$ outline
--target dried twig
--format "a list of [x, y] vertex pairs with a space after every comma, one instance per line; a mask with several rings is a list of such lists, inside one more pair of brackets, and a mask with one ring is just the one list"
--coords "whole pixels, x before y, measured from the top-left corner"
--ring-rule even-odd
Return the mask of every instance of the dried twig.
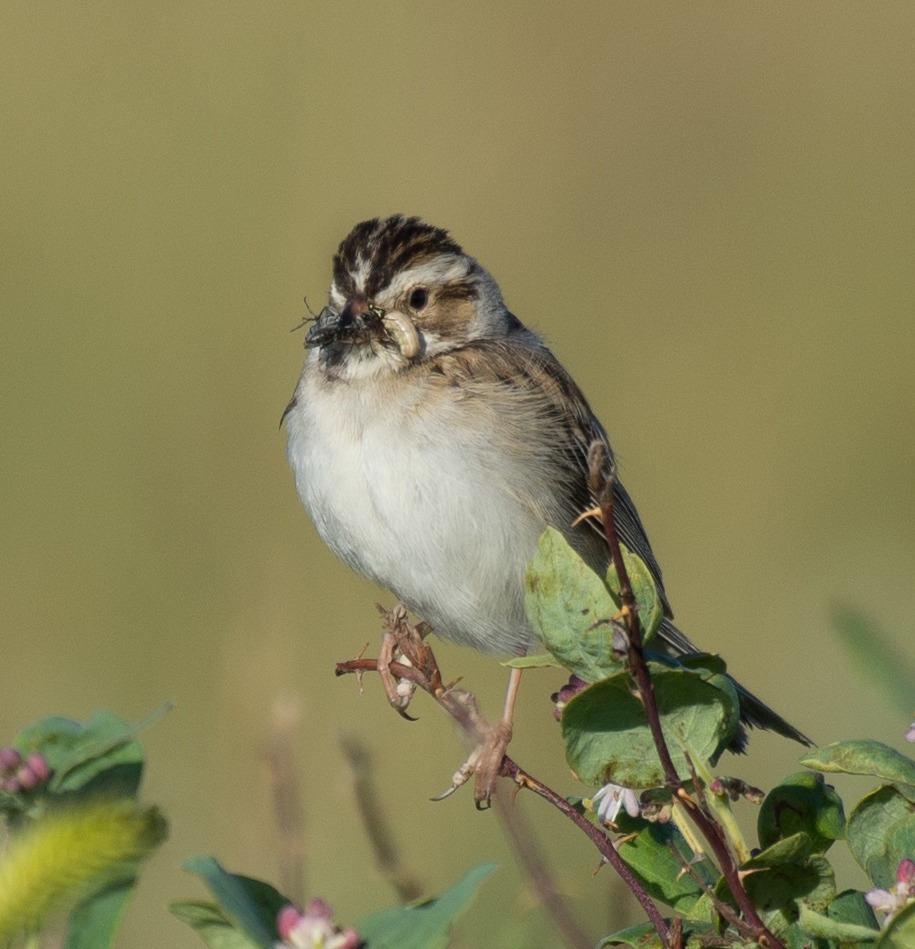
[[278, 834], [279, 879], [282, 892], [301, 901], [305, 899], [305, 825], [301, 803], [302, 799], [294, 766], [295, 761], [291, 734], [299, 718], [298, 703], [293, 699], [278, 699], [273, 711], [271, 729], [265, 753], [265, 757], [272, 787], [274, 811]]
[[497, 793], [494, 798], [497, 811], [531, 885], [539, 898], [544, 911], [564, 940], [565, 944], [576, 949], [591, 949], [594, 941], [586, 935], [570, 912], [566, 900], [562, 895], [538, 846], [529, 821], [519, 807], [514, 806], [514, 800], [506, 801], [504, 793]]
[[404, 867], [387, 817], [379, 803], [379, 797], [373, 779], [370, 752], [354, 736], [341, 736], [340, 745], [351, 770], [356, 801], [366, 833], [375, 855], [376, 865], [381, 873], [391, 884], [402, 902], [409, 903], [419, 898], [422, 893], [422, 886], [418, 879]]

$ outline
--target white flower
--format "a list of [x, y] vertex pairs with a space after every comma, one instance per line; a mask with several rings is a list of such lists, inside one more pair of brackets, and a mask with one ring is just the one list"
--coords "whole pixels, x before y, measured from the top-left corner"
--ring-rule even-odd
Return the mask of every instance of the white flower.
[[356, 949], [362, 943], [361, 936], [353, 929], [342, 930], [334, 925], [330, 908], [323, 900], [315, 899], [308, 902], [304, 914], [291, 904], [283, 907], [278, 914], [277, 927], [282, 941], [274, 943], [275, 949]]
[[882, 922], [885, 928], [896, 913], [915, 900], [915, 861], [906, 858], [899, 865], [896, 876], [898, 882], [889, 890], [877, 888], [865, 893], [865, 899], [874, 909], [887, 914]]
[[590, 802], [592, 806], [596, 805], [596, 812], [599, 819], [602, 823], [613, 823], [622, 806], [630, 817], [638, 817], [640, 813], [639, 800], [634, 790], [609, 783], [599, 789], [594, 795]]

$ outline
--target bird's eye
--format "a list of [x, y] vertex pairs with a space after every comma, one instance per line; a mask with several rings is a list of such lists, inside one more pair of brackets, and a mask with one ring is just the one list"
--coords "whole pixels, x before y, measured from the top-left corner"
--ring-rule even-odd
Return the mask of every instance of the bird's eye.
[[420, 310], [424, 308], [428, 301], [428, 291], [422, 287], [416, 287], [411, 293], [408, 302], [410, 307], [414, 310]]

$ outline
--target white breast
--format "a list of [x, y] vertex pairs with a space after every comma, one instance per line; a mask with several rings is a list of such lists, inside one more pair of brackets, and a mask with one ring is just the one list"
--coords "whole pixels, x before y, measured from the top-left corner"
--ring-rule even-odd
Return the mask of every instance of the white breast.
[[442, 635], [485, 651], [515, 653], [526, 650], [531, 634], [523, 611], [523, 571], [546, 521], [533, 503], [519, 498], [511, 480], [518, 475], [500, 437], [496, 412], [477, 401], [471, 405], [457, 389], [404, 385], [388, 374], [350, 383], [329, 383], [311, 365], [304, 374], [287, 421], [289, 433], [288, 451], [299, 495], [323, 539], [346, 563], [390, 590]]

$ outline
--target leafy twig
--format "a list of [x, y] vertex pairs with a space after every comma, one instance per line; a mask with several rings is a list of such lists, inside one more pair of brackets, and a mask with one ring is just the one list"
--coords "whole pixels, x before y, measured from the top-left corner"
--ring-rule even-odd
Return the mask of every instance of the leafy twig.
[[665, 947], [670, 945], [668, 925], [646, 891], [616, 850], [613, 841], [598, 827], [569, 803], [566, 799], [519, 767], [507, 754], [503, 759], [501, 773], [513, 779], [520, 787], [527, 788], [553, 805], [579, 828], [595, 845], [603, 858], [611, 865], [633, 894], [645, 912]]
[[[604, 443], [596, 440], [589, 449], [589, 471], [592, 490], [598, 498], [606, 542], [619, 579], [621, 600], [628, 632], [628, 667], [639, 693], [665, 777], [665, 785], [682, 805], [709, 844], [727, 884], [743, 916], [736, 924], [743, 934], [772, 949], [785, 949], [783, 943], [766, 927], [741, 882], [736, 865], [721, 827], [700, 803], [689, 794], [675, 768], [662, 728], [654, 690], [642, 647], [642, 631], [638, 613], [638, 605], [629, 580], [613, 516], [615, 469], [608, 460]], [[716, 899], [716, 908], [721, 913], [721, 901]], [[608, 476], [602, 474], [609, 469]]]
[[[404, 614], [396, 609], [388, 616], [387, 628], [398, 637], [398, 644], [405, 653], [406, 662], [385, 658], [384, 669], [396, 680], [406, 680], [431, 695], [472, 739], [477, 740], [484, 724], [473, 695], [469, 691], [444, 684], [432, 651], [407, 621]], [[645, 912], [665, 947], [671, 946], [667, 924], [645, 889], [620, 856], [610, 838], [559, 794], [519, 767], [509, 756], [504, 755], [499, 774], [511, 778], [520, 788], [527, 788], [550, 803], [589, 837], [606, 862], [610, 863], [629, 888]], [[379, 660], [358, 658], [338, 663], [335, 669], [337, 675], [379, 672]], [[403, 712], [398, 701], [397, 710]]]

